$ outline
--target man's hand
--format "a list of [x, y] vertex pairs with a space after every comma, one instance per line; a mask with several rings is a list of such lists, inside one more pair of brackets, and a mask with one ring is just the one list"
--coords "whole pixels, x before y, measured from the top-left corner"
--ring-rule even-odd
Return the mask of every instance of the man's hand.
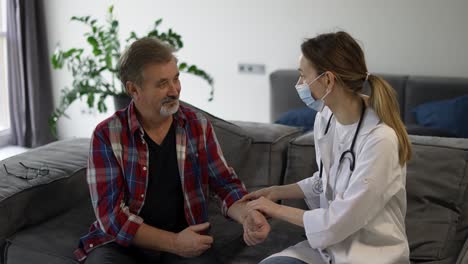
[[248, 194], [243, 197], [240, 201], [244, 202], [245, 201], [255, 200], [261, 197], [264, 197], [272, 201], [275, 201], [279, 200], [277, 193], [278, 193], [278, 186], [273, 186], [265, 188], [264, 188]]
[[174, 242], [174, 253], [180, 256], [185, 257], [195, 257], [200, 255], [211, 247], [214, 239], [210, 236], [200, 235], [199, 232], [203, 231], [209, 228], [210, 224], [208, 223], [204, 223], [202, 224], [190, 226], [185, 229], [176, 235]]
[[244, 235], [243, 235], [245, 243], [249, 246], [253, 246], [262, 242], [266, 239], [271, 229], [269, 224], [263, 215], [259, 212], [255, 210], [248, 211], [248, 213], [243, 222]]

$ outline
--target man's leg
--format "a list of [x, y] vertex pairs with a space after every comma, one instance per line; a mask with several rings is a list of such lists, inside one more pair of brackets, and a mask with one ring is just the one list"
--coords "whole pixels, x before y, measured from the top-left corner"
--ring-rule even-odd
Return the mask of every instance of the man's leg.
[[135, 264], [138, 262], [134, 258], [131, 253], [131, 249], [120, 246], [114, 243], [110, 243], [99, 247], [91, 251], [86, 260], [84, 264]]
[[218, 264], [222, 263], [218, 258], [214, 250], [213, 249], [209, 249], [201, 255], [197, 257], [190, 258], [186, 258], [178, 256], [173, 254], [165, 253], [161, 255], [161, 263], [164, 264]]
[[260, 264], [306, 264], [306, 262], [304, 262], [301, 260], [295, 258], [283, 256], [275, 256], [277, 257], [272, 257], [264, 260], [259, 263]]

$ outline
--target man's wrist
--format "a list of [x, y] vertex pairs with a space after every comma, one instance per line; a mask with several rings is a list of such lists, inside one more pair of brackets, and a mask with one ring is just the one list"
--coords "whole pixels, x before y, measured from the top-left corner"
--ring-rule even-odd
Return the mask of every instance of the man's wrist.
[[244, 224], [244, 223], [249, 216], [249, 214], [253, 213], [247, 209], [247, 202], [242, 202], [245, 209], [244, 208], [244, 212], [240, 219], [240, 224]]
[[177, 239], [178, 233], [172, 233], [172, 231], [169, 237], [168, 246], [167, 252], [178, 255], [178, 244]]

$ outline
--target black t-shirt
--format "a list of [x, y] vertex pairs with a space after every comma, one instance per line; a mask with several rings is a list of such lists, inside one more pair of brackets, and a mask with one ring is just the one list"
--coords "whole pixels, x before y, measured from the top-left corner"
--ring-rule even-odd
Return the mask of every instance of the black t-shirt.
[[145, 223], [154, 227], [168, 231], [175, 232], [180, 232], [188, 226], [184, 215], [184, 201], [181, 182], [178, 167], [176, 148], [176, 143], [175, 126], [173, 122], [168, 133], [160, 146], [156, 143], [145, 133], [144, 138], [148, 145], [149, 153], [149, 164], [148, 183], [145, 202], [140, 214]]

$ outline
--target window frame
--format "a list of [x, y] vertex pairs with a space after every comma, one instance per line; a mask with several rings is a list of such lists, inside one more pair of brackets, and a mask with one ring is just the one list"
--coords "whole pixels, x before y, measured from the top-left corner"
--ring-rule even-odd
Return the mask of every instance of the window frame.
[[[4, 26], [2, 22], [6, 21], [6, 6], [7, 4], [6, 0], [0, 0], [0, 4], [2, 8], [1, 11], [3, 13], [1, 18], [3, 20], [0, 23], [2, 24], [2, 28], [0, 28], [0, 38], [4, 38], [5, 42], [7, 38], [7, 27], [6, 22]], [[8, 128], [1, 130], [0, 131], [0, 147], [7, 146], [5, 145], [11, 144], [11, 120], [10, 120]], [[6, 80], [5, 80], [7, 85], [8, 85], [8, 78], [9, 77], [5, 76]], [[5, 68], [7, 68], [7, 65], [5, 64]], [[5, 86], [6, 90], [8, 86]], [[5, 63], [8, 63], [7, 60]], [[5, 16], [4, 18], [3, 16], [4, 14]]]

